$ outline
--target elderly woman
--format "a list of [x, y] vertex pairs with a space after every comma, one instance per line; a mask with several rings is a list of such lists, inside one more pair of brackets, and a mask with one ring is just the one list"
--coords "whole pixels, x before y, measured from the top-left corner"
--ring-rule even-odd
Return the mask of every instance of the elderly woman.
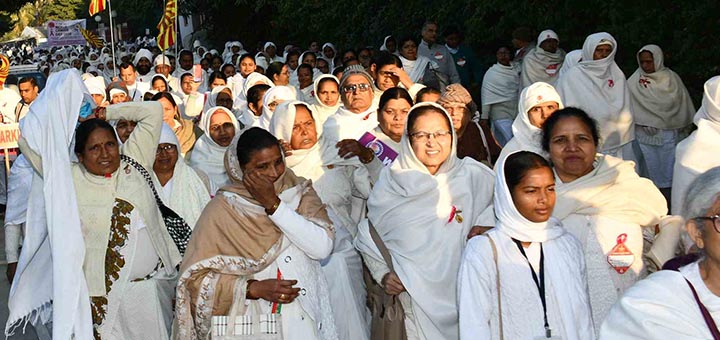
[[501, 159], [514, 152], [519, 150], [528, 151], [541, 155], [547, 159], [548, 157], [547, 153], [543, 151], [541, 143], [542, 137], [542, 125], [556, 110], [564, 108], [559, 95], [552, 85], [542, 82], [537, 82], [523, 89], [518, 102], [519, 112], [512, 125], [513, 137], [502, 149], [499, 158]]
[[[383, 171], [368, 200], [368, 219], [359, 225], [356, 246], [362, 254], [373, 278], [391, 295], [398, 295], [405, 311], [405, 325], [409, 339], [457, 339], [459, 335], [456, 287], [464, 241], [471, 227], [478, 225], [493, 225], [494, 217], [492, 200], [494, 179], [490, 169], [471, 158], [458, 159], [456, 155], [457, 142], [450, 115], [440, 106], [433, 103], [419, 103], [410, 110], [401, 142], [400, 154], [394, 163]], [[370, 234], [370, 227], [375, 229], [389, 251], [395, 271], [390, 272]]]
[[287, 65], [280, 62], [272, 62], [267, 68], [265, 75], [277, 86], [285, 86], [289, 85], [290, 72], [289, 71]]
[[204, 134], [198, 140], [192, 152], [187, 156], [189, 165], [206, 173], [212, 182], [216, 187], [220, 188], [230, 183], [230, 179], [225, 171], [224, 162], [225, 153], [236, 135], [240, 132], [238, 121], [231, 111], [223, 107], [217, 106], [207, 110], [203, 115], [199, 124]]
[[675, 152], [676, 158], [674, 168], [672, 194], [672, 208], [673, 214], [686, 215], [682, 208], [686, 199], [686, 194], [689, 184], [700, 174], [709, 169], [720, 165], [720, 160], [717, 156], [717, 147], [720, 142], [720, 75], [708, 80], [705, 84], [702, 105], [695, 115], [694, 122], [698, 128], [686, 139], [679, 143]]
[[720, 258], [716, 252], [720, 225], [720, 167], [715, 167], [695, 178], [688, 188], [687, 197], [683, 209], [688, 233], [700, 250], [699, 259], [681, 267], [678, 271], [665, 270], [655, 273], [629, 289], [615, 305], [602, 326], [599, 339], [626, 339], [630, 338], [657, 339], [717, 339], [720, 335], [717, 325], [720, 320], [720, 293], [717, 288], [720, 278], [715, 269], [720, 263]]
[[582, 110], [575, 108], [566, 108], [556, 112], [543, 123], [542, 147], [549, 155], [557, 178], [556, 183], [557, 201], [553, 215], [562, 221], [566, 229], [581, 242], [585, 260], [593, 318], [596, 332], [615, 301], [631, 286], [647, 274], [643, 258], [643, 227], [653, 228], [667, 212], [666, 200], [652, 182], [637, 175], [633, 163], [610, 156], [596, 153], [600, 137], [595, 121]]
[[586, 111], [598, 122], [601, 135], [599, 149], [602, 153], [627, 160], [635, 160], [635, 155], [631, 143], [634, 139], [633, 115], [631, 111], [630, 95], [624, 75], [614, 60], [617, 49], [617, 43], [611, 35], [605, 32], [590, 34], [583, 44], [581, 60], [578, 65], [567, 70], [558, 81], [556, 88], [566, 106], [578, 107]]
[[179, 111], [177, 103], [173, 95], [167, 92], [157, 92], [152, 98], [153, 101], [157, 101], [163, 106], [163, 120], [175, 133], [180, 143], [181, 147], [180, 151], [182, 156], [184, 156], [192, 150], [197, 140], [203, 134], [202, 130], [196, 127], [191, 120], [182, 118]]
[[176, 213], [183, 218], [190, 228], [194, 227], [203, 209], [217, 189], [211, 183], [206, 174], [187, 165], [179, 152], [180, 144], [172, 130], [164, 123], [162, 130], [153, 168], [155, 186], [163, 202]]
[[490, 120], [492, 128], [493, 134], [500, 145], [504, 147], [512, 137], [512, 124], [517, 114], [517, 106], [518, 94], [520, 86], [520, 70], [517, 64], [512, 62], [512, 55], [510, 49], [504, 46], [497, 49], [496, 56], [497, 63], [490, 67], [483, 78], [481, 91], [482, 113], [482, 118]]
[[451, 116], [458, 142], [457, 149], [457, 155], [459, 158], [470, 157], [491, 167], [500, 152], [500, 148], [496, 143], [485, 123], [485, 128], [478, 123], [478, 116], [477, 107], [473, 101], [469, 92], [461, 84], [450, 84], [445, 90], [438, 102]]
[[[148, 338], [169, 339], [169, 321], [172, 317], [173, 280], [177, 274], [175, 268], [181, 260], [179, 252], [168, 233], [152, 193], [142, 171], [152, 166], [162, 123], [161, 105], [154, 103], [128, 103], [114, 105], [81, 119], [82, 123], [74, 130], [78, 120], [92, 107], [90, 98], [75, 69], [52, 75], [48, 80], [47, 87], [36, 100], [24, 120], [21, 149], [41, 178], [33, 178], [28, 213], [28, 237], [24, 245], [14, 289], [8, 305], [10, 309], [9, 325], [13, 325], [27, 313], [27, 317], [42, 322], [53, 321], [53, 337], [69, 338], [74, 337], [117, 339]], [[137, 121], [137, 127], [120, 149], [114, 130], [104, 119]], [[79, 162], [71, 162], [68, 150], [74, 132], [74, 152]], [[41, 247], [48, 242], [63, 245], [63, 247]]]
[[403, 70], [409, 75], [410, 79], [413, 83], [423, 83], [427, 71], [431, 61], [427, 58], [418, 54], [418, 43], [416, 39], [410, 35], [399, 40], [399, 57], [402, 63]]
[[231, 184], [223, 187], [204, 210], [195, 229], [182, 265], [178, 289], [174, 333], [177, 339], [207, 339], [211, 331], [211, 316], [231, 314], [252, 315], [255, 322], [259, 322], [262, 316], [282, 312], [282, 333], [285, 339], [338, 339], [333, 314], [328, 298], [327, 282], [321, 272], [319, 261], [329, 255], [332, 249], [335, 231], [323, 204], [308, 181], [296, 175], [286, 167], [278, 140], [266, 131], [255, 127], [244, 132], [228, 149], [226, 170], [232, 180]]
[[628, 80], [628, 86], [631, 96], [633, 115], [636, 123], [635, 134], [648, 172], [647, 175], [664, 194], [669, 198], [673, 174], [673, 165], [675, 161], [675, 150], [677, 143], [685, 137], [683, 130], [692, 125], [692, 119], [695, 109], [689, 94], [681, 79], [675, 72], [664, 66], [664, 59], [663, 52], [658, 45], [645, 45], [637, 54], [637, 58], [639, 67]]
[[286, 166], [299, 176], [312, 180], [313, 187], [326, 205], [336, 230], [335, 242], [332, 254], [321, 262], [323, 271], [329, 283], [330, 300], [336, 316], [343, 315], [335, 320], [340, 339], [369, 339], [368, 312], [365, 306], [366, 293], [363, 283], [361, 258], [352, 244], [352, 238], [347, 226], [354, 222], [346, 215], [342, 215], [343, 200], [348, 200], [351, 193], [350, 183], [337, 183], [332, 176], [324, 176], [326, 170], [321, 161], [317, 129], [314, 117], [307, 104], [299, 101], [292, 101], [279, 104], [270, 123], [269, 131], [291, 148], [285, 150]]
[[558, 220], [551, 217], [556, 200], [555, 180], [551, 166], [543, 157], [528, 151], [518, 151], [499, 161], [496, 168], [494, 206], [497, 218], [495, 228], [482, 237], [475, 237], [470, 240], [464, 253], [459, 276], [458, 295], [461, 339], [533, 339], [554, 336], [564, 339], [588, 340], [595, 338], [591, 316], [584, 262], [580, 242], [569, 234]]
[[328, 117], [336, 113], [341, 104], [340, 97], [339, 81], [335, 76], [323, 74], [315, 79], [313, 83], [313, 94], [315, 101], [311, 108], [315, 122], [320, 134], [322, 134], [322, 127]]

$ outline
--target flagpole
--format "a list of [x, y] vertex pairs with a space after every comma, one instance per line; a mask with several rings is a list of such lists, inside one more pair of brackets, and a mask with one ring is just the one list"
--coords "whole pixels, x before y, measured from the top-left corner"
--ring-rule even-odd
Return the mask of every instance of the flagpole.
[[114, 31], [113, 17], [112, 13], [111, 0], [107, 0], [110, 20], [111, 40], [111, 47], [113, 62], [113, 77], [117, 77], [117, 61], [115, 55]]
[[179, 0], [175, 0], [175, 18], [174, 22], [175, 42], [175, 46], [176, 64], [178, 59], [179, 61], [178, 50], [178, 39], [180, 36], [178, 30], [179, 32], [179, 23], [178, 25], [179, 19], [179, 15], [178, 6]]

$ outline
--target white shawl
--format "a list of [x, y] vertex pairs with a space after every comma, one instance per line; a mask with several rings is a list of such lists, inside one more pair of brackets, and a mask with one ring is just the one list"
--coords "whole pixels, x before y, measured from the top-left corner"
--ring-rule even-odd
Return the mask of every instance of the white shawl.
[[259, 119], [259, 127], [268, 130], [273, 114], [268, 105], [273, 102], [278, 100], [285, 101], [292, 101], [297, 99], [295, 93], [291, 87], [287, 86], [276, 86], [266, 91], [263, 97], [262, 114]]
[[699, 127], [690, 136], [678, 144], [676, 151], [676, 159], [674, 167], [672, 198], [672, 209], [673, 215], [684, 215], [683, 207], [688, 187], [697, 176], [714, 167], [720, 165], [720, 158], [718, 158], [718, 145], [720, 145], [720, 76], [715, 76], [707, 81], [704, 86], [704, 92], [701, 106], [694, 118], [694, 123]]
[[[594, 337], [587, 285], [584, 275], [580, 270], [585, 267], [580, 244], [576, 238], [566, 232], [558, 218], [552, 217], [546, 222], [537, 223], [529, 221], [517, 210], [506, 182], [504, 170], [506, 158], [500, 160], [496, 168], [495, 178], [494, 203], [496, 218], [496, 230], [511, 238], [523, 242], [541, 242], [544, 255], [545, 284], [553, 288], [548, 293], [554, 294], [547, 299], [556, 301], [565, 334], [561, 334], [562, 339], [590, 339]], [[582, 276], [567, 276], [568, 272]], [[525, 277], [531, 276], [528, 269]], [[568, 250], [575, 250], [574, 254]], [[551, 330], [554, 325], [550, 324]]]
[[[163, 197], [163, 201], [174, 211], [183, 218], [190, 228], [194, 228], [197, 221], [205, 206], [210, 200], [211, 194], [205, 184], [195, 171], [189, 166], [185, 162], [182, 156], [178, 154], [178, 158], [174, 168], [172, 179], [172, 188], [170, 197]], [[176, 135], [168, 125], [163, 123], [159, 144], [166, 143], [176, 145], [178, 152], [181, 147]], [[155, 184], [159, 194], [162, 194], [161, 186], [156, 176], [154, 176]]]
[[315, 103], [311, 105], [311, 110], [317, 126], [319, 134], [322, 134], [322, 128], [324, 124], [328, 117], [336, 113], [341, 104], [340, 97], [338, 97], [338, 100], [335, 105], [330, 106], [323, 104], [318, 95], [319, 87], [319, 83], [324, 79], [333, 79], [337, 85], [339, 81], [335, 76], [331, 75], [327, 75], [323, 74], [314, 80], [313, 89], [313, 95], [315, 99]]
[[483, 79], [481, 91], [481, 97], [482, 105], [488, 105], [517, 100], [520, 83], [520, 70], [516, 63], [512, 63], [509, 67], [496, 62], [486, 73]]
[[[411, 307], [422, 335], [428, 339], [457, 339], [459, 335], [456, 290], [457, 277], [462, 251], [468, 231], [475, 225], [491, 226], [494, 221], [492, 200], [493, 174], [489, 168], [470, 158], [459, 159], [456, 155], [457, 138], [452, 130], [452, 148], [449, 156], [440, 167], [435, 175], [431, 175], [414, 153], [407, 135], [406, 125], [399, 156], [391, 166], [384, 168], [368, 200], [368, 218], [374, 225], [390, 252], [396, 272], [412, 299]], [[367, 222], [363, 222], [359, 227], [356, 243], [358, 250], [384, 263], [368, 231]], [[412, 107], [432, 106], [446, 112], [436, 103], [421, 103]], [[451, 125], [451, 118], [446, 114], [447, 121]]]
[[570, 52], [566, 54], [562, 65], [559, 71], [558, 80], [564, 76], [567, 72], [569, 70], [578, 65], [581, 60], [582, 56], [582, 50], [578, 49]]
[[217, 97], [219, 93], [226, 89], [227, 89], [231, 92], [230, 96], [234, 99], [234, 96], [231, 88], [223, 85], [224, 86], [218, 86], [214, 88], [213, 88], [211, 92], [206, 94], [206, 100], [203, 109], [204, 112], [206, 112], [212, 108], [218, 106], [216, 103]]
[[10, 312], [5, 330], [7, 336], [24, 322], [40, 323], [53, 322], [53, 337], [57, 339], [93, 339], [93, 324], [91, 318], [89, 293], [83, 269], [85, 246], [71, 169], [70, 148], [81, 105], [85, 102], [94, 103], [76, 70], [66, 70], [51, 75], [47, 82], [46, 89], [38, 96], [21, 124], [24, 146], [43, 156], [42, 175], [34, 174], [27, 214], [26, 234], [15, 277], [10, 293], [8, 305]]
[[340, 141], [346, 139], [353, 139], [358, 140], [364, 133], [373, 130], [378, 124], [377, 115], [377, 111], [372, 105], [367, 111], [359, 113], [354, 113], [341, 106], [336, 113], [328, 118], [323, 126], [323, 135], [321, 142], [323, 165], [361, 165], [357, 157], [353, 157], [349, 159], [343, 159], [338, 154], [338, 149], [335, 145]]
[[[296, 150], [292, 150], [292, 155], [285, 157], [286, 165], [294, 171], [297, 175], [316, 181], [324, 173], [320, 151], [319, 142], [316, 142], [310, 149]], [[281, 139], [289, 143], [292, 137], [292, 132], [295, 119], [297, 105], [307, 105], [300, 101], [289, 101], [278, 105], [270, 123], [268, 131], [273, 134], [276, 138]]]
[[543, 41], [549, 39], [558, 39], [557, 34], [551, 30], [545, 30], [539, 34], [536, 47], [532, 50], [522, 60], [521, 87], [524, 88], [536, 82], [545, 82], [554, 85], [557, 81], [560, 69], [563, 64], [565, 56], [565, 51], [559, 48], [553, 53], [548, 52], [541, 48], [540, 46]]
[[237, 119], [230, 111], [223, 107], [213, 107], [206, 112], [202, 117], [199, 125], [204, 133], [197, 141], [190, 155], [189, 165], [204, 172], [218, 188], [230, 183], [224, 164], [224, 158], [227, 147], [223, 147], [217, 144], [210, 136], [210, 125], [211, 117], [219, 111], [228, 115], [235, 127], [235, 136], [239, 135], [239, 125]]
[[399, 57], [402, 63], [402, 67], [411, 79], [413, 83], [422, 83], [425, 72], [431, 60], [426, 57], [417, 54], [416, 60], [410, 60], [400, 55]]
[[541, 144], [542, 136], [542, 130], [530, 123], [528, 112], [532, 107], [544, 102], [557, 102], [559, 110], [563, 108], [563, 104], [558, 93], [552, 85], [542, 82], [537, 82], [523, 89], [518, 104], [519, 111], [512, 125], [513, 137], [503, 148], [498, 159], [503, 159], [508, 155], [516, 151], [530, 151], [540, 155], [547, 159], [549, 156], [542, 148]]
[[[592, 34], [587, 37], [584, 43], [582, 53], [582, 61], [575, 67], [570, 69], [559, 81], [556, 88], [566, 106], [580, 107], [598, 122], [601, 137], [599, 149], [603, 151], [617, 148], [630, 142], [634, 139], [634, 128], [629, 91], [626, 85], [625, 76], [614, 61], [617, 48], [617, 44], [614, 38], [608, 33], [603, 32]], [[610, 42], [613, 49], [609, 56], [600, 60], [593, 60], [593, 55], [596, 47], [603, 41]]]
[[635, 122], [640, 125], [669, 130], [683, 128], [691, 124], [695, 109], [689, 94], [680, 77], [674, 72], [664, 66], [664, 57], [661, 48], [656, 45], [646, 45], [637, 52], [638, 65], [641, 53], [646, 51], [652, 54], [655, 68], [655, 72], [648, 74], [639, 67], [628, 80], [628, 87], [631, 94], [633, 113]]

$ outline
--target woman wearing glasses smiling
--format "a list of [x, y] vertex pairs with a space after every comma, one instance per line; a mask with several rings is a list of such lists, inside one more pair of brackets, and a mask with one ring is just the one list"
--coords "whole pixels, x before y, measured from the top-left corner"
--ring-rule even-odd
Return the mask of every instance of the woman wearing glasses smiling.
[[700, 250], [699, 260], [679, 268], [679, 272], [671, 270], [662, 270], [639, 282], [627, 291], [624, 295], [614, 306], [600, 331], [600, 339], [626, 339], [630, 338], [655, 339], [719, 339], [720, 335], [717, 325], [720, 319], [720, 249], [717, 245], [720, 240], [720, 173], [720, 167], [715, 167], [695, 179], [689, 187], [684, 207], [684, 214], [687, 230], [690, 236]]
[[[368, 200], [368, 220], [359, 225], [356, 246], [362, 254], [373, 277], [390, 295], [398, 295], [405, 312], [405, 326], [409, 339], [455, 339], [459, 337], [456, 289], [457, 276], [466, 236], [472, 227], [478, 225], [494, 225], [493, 198], [494, 176], [489, 168], [469, 157], [460, 160], [456, 155], [457, 141], [450, 116], [440, 105], [425, 102], [415, 105], [409, 112], [399, 155], [393, 164], [383, 170]], [[390, 271], [370, 235], [370, 225], [374, 226], [392, 257], [394, 272]]]

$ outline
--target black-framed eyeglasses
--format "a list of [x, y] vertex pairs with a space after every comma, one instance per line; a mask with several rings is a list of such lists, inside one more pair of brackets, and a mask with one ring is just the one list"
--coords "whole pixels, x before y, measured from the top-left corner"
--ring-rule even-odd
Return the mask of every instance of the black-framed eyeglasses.
[[353, 93], [357, 90], [359, 90], [359, 92], [366, 92], [371, 89], [371, 85], [366, 83], [359, 83], [361, 84], [356, 84], [345, 86], [342, 87], [343, 93]]
[[720, 215], [716, 215], [712, 216], [704, 216], [692, 218], [695, 220], [698, 221], [711, 221], [716, 232], [720, 233]]

